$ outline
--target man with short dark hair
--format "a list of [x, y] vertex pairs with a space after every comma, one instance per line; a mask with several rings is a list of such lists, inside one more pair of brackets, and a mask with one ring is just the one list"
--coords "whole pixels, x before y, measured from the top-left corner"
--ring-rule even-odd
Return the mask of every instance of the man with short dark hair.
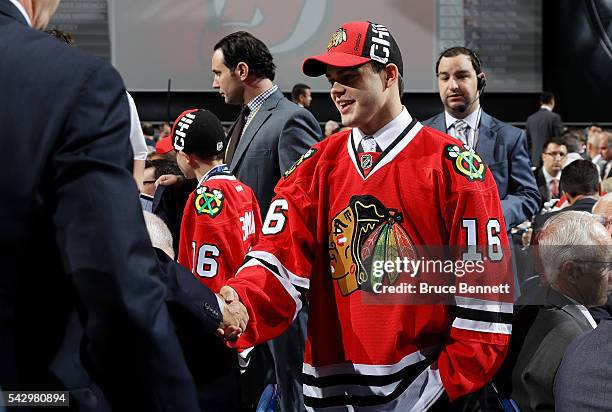
[[[308, 77], [326, 76], [331, 86], [330, 95], [348, 130], [331, 135], [304, 154], [279, 182], [256, 246], [249, 253], [239, 272], [221, 291], [227, 302], [242, 301], [248, 309], [251, 321], [236, 345], [249, 346], [281, 334], [300, 310], [300, 294], [307, 294], [311, 310], [303, 369], [304, 401], [308, 410], [373, 410], [398, 411], [449, 410], [449, 400], [454, 401], [483, 387], [502, 362], [509, 340], [511, 303], [490, 298], [464, 299], [458, 295], [456, 311], [444, 305], [405, 304], [410, 297], [402, 295], [402, 303], [395, 305], [391, 302], [369, 305], [366, 300], [376, 297], [376, 285], [401, 285], [408, 277], [390, 270], [378, 276], [368, 261], [407, 258], [420, 245], [453, 245], [461, 247], [492, 242], [508, 256], [508, 243], [498, 194], [492, 174], [472, 150], [461, 148], [458, 141], [434, 129], [422, 126], [401, 103], [401, 80], [404, 68], [400, 49], [389, 30], [382, 24], [362, 21], [345, 23], [332, 34], [325, 53], [305, 59], [302, 70]], [[498, 274], [506, 273], [504, 263], [497, 261], [484, 264]]]
[[591, 213], [592, 210], [599, 197], [600, 187], [600, 182], [598, 172], [596, 167], [590, 160], [575, 160], [575, 161], [563, 168], [563, 172], [560, 178], [560, 188], [568, 199], [569, 206], [558, 211], [543, 214], [536, 216], [533, 226], [534, 236], [537, 234], [538, 229], [542, 227], [547, 220], [559, 213], [569, 211], [583, 211]]
[[475, 52], [464, 47], [453, 47], [442, 52], [439, 56], [435, 67], [440, 97], [444, 106], [444, 112], [429, 119], [423, 123], [457, 138], [465, 145], [474, 149], [490, 168], [496, 182], [504, 213], [507, 231], [529, 219], [540, 210], [540, 198], [532, 171], [528, 153], [526, 137], [524, 132], [491, 116], [481, 109], [480, 100], [486, 85], [486, 76], [482, 69], [481, 62]]
[[[275, 66], [272, 55], [265, 44], [248, 32], [240, 31], [225, 36], [214, 46], [211, 65], [214, 76], [213, 86], [224, 97], [226, 104], [241, 105], [242, 109], [238, 119], [227, 134], [229, 139], [225, 161], [233, 175], [253, 190], [263, 214], [267, 211], [274, 193], [274, 188], [283, 173], [314, 144], [321, 139], [321, 128], [311, 112], [294, 104], [285, 98], [275, 83]], [[269, 344], [275, 361], [276, 374], [281, 393], [281, 400], [286, 410], [294, 410], [302, 405], [300, 378], [302, 355], [306, 333], [307, 312], [303, 310], [290, 330]], [[259, 369], [253, 361], [244, 378], [249, 379], [248, 374]], [[265, 379], [255, 378], [256, 385]], [[262, 348], [254, 350], [262, 353], [266, 351]]]
[[543, 92], [540, 96], [540, 109], [528, 117], [526, 123], [526, 129], [531, 155], [532, 164], [538, 167], [541, 163], [541, 147], [550, 137], [559, 137], [563, 133], [564, 127], [562, 121], [561, 116], [553, 111], [555, 106], [555, 97], [553, 93], [549, 92]]
[[536, 180], [541, 196], [543, 204], [553, 199], [559, 199], [562, 193], [560, 186], [560, 182], [561, 172], [567, 156], [567, 148], [562, 140], [558, 137], [548, 139], [542, 147], [541, 159], [543, 164], [534, 172]]
[[272, 56], [264, 43], [248, 32], [240, 31], [226, 36], [214, 46], [212, 58], [213, 88], [217, 89], [227, 104], [242, 106], [241, 114], [228, 133], [229, 140], [226, 155], [226, 162], [234, 175], [252, 188], [256, 195], [262, 212], [266, 211], [274, 192], [274, 187], [283, 172], [289, 168], [309, 147], [321, 139], [320, 127], [312, 114], [306, 109], [297, 107], [284, 97], [274, 82], [276, 68]]
[[297, 83], [299, 84], [294, 85], [292, 91], [292, 101], [301, 107], [308, 109], [310, 106], [312, 99], [310, 86], [302, 83]]

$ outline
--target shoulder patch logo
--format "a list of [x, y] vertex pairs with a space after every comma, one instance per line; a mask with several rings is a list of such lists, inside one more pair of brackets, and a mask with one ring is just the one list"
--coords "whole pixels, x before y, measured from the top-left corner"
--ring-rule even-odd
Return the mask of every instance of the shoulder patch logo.
[[196, 189], [196, 195], [194, 203], [194, 207], [198, 216], [204, 214], [213, 218], [219, 215], [223, 209], [224, 201], [224, 193], [219, 189], [214, 189], [210, 190], [207, 186], [201, 186]]
[[485, 176], [486, 166], [482, 159], [473, 149], [466, 145], [463, 149], [456, 145], [447, 145], [444, 150], [446, 157], [452, 161], [453, 167], [457, 173], [461, 175], [470, 181], [485, 181]]
[[317, 151], [317, 149], [310, 148], [304, 155], [303, 155], [287, 170], [283, 173], [283, 177], [286, 179], [295, 171], [297, 167], [303, 163], [306, 160], [314, 155]]
[[347, 41], [347, 34], [345, 29], [340, 27], [337, 31], [332, 34], [328, 42], [327, 47], [328, 52], [331, 48], [336, 47], [342, 43]]
[[375, 262], [389, 260], [394, 261], [398, 258], [418, 259], [417, 252], [413, 242], [402, 225], [403, 219], [402, 213], [395, 209], [388, 209], [375, 197], [368, 195], [352, 197], [348, 206], [339, 212], [331, 221], [329, 231], [329, 252], [331, 277], [337, 282], [342, 295], [346, 296], [358, 290], [369, 292], [373, 291], [376, 283], [393, 285], [399, 277], [400, 273], [394, 271], [386, 272], [382, 276], [376, 275], [374, 270]]

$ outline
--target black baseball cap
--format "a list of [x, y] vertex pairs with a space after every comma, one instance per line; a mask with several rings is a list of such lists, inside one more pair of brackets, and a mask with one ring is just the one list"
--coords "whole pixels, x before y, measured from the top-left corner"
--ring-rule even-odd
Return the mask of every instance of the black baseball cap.
[[222, 126], [219, 120], [212, 112], [202, 109], [188, 109], [178, 116], [174, 123], [171, 135], [172, 136], [173, 146], [176, 151], [182, 151], [188, 154], [194, 154], [202, 156], [210, 156], [222, 153], [225, 151], [227, 144], [227, 139]]
[[376, 61], [386, 65], [392, 63], [396, 65], [400, 74], [403, 75], [403, 65], [401, 53], [398, 45], [387, 28], [380, 24], [367, 21], [363, 22], [349, 22], [344, 24], [332, 34], [327, 45], [327, 52], [319, 55], [309, 57], [303, 62], [302, 70], [307, 76], [316, 77], [326, 74], [327, 66], [346, 67], [355, 67], [371, 61]]

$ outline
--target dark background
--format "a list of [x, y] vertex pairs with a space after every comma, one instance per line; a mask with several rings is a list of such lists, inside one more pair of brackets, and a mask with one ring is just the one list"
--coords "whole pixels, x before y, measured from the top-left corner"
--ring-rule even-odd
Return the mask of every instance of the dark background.
[[[567, 126], [584, 126], [593, 122], [612, 127], [612, 108], [607, 99], [612, 93], [612, 43], [610, 39], [612, 32], [612, 0], [543, 0], [543, 40], [543, 88], [555, 93], [557, 97], [556, 112], [560, 113]], [[172, 120], [186, 108], [203, 106], [212, 108], [223, 122], [232, 122], [237, 116], [240, 108], [224, 104], [218, 94], [202, 92], [193, 93], [183, 92], [171, 93], [168, 113], [168, 93], [152, 92], [133, 92], [137, 104], [141, 120], [156, 121]], [[485, 92], [481, 100], [482, 107], [492, 115], [500, 119], [520, 126], [525, 122], [527, 116], [538, 109], [538, 93], [489, 93]], [[408, 93], [403, 96], [404, 104], [417, 119], [423, 120], [443, 110], [437, 93]], [[327, 93], [314, 93], [311, 111], [321, 123], [331, 119], [339, 121], [339, 116]]]

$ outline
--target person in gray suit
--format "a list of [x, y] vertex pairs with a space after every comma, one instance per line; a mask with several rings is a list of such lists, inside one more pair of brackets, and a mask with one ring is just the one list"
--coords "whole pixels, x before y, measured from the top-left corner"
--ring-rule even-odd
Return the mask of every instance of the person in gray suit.
[[560, 412], [573, 412], [577, 411], [590, 412], [599, 412], [612, 411], [612, 369], [609, 364], [612, 357], [612, 320], [603, 320], [596, 329], [574, 340], [568, 347], [565, 353], [554, 383], [555, 411]]
[[224, 98], [227, 104], [242, 105], [241, 115], [228, 132], [229, 141], [226, 156], [226, 162], [235, 176], [253, 189], [258, 201], [263, 215], [265, 215], [274, 192], [274, 188], [283, 173], [304, 153], [314, 144], [321, 139], [321, 129], [317, 121], [309, 111], [288, 100], [273, 82], [275, 77], [275, 67], [272, 56], [264, 43], [247, 32], [239, 31], [226, 36], [215, 45], [212, 57], [213, 86]]
[[481, 67], [481, 63], [477, 55], [469, 49], [462, 47], [454, 47], [441, 52], [436, 65], [436, 75], [438, 79], [439, 92], [445, 111], [425, 121], [424, 124], [455, 137], [473, 148], [489, 167], [497, 184], [507, 230], [531, 218], [539, 211], [541, 199], [531, 167], [525, 133], [519, 129], [504, 123], [484, 112], [480, 105], [480, 98], [486, 85], [486, 77]]
[[[562, 213], [549, 219], [540, 232], [539, 242], [544, 278], [548, 285], [539, 296], [542, 300], [531, 322], [513, 322], [513, 339], [509, 356], [518, 353], [511, 376], [512, 388], [511, 395], [522, 411], [555, 411], [553, 390], [553, 384], [565, 350], [576, 337], [595, 328], [596, 322], [586, 308], [605, 304], [609, 286], [611, 272], [607, 270], [612, 257], [612, 239], [604, 227], [595, 216], [586, 212], [571, 211]], [[515, 316], [519, 318], [523, 315], [519, 310]]]
[[[274, 82], [275, 68], [272, 56], [264, 43], [247, 32], [239, 31], [226, 36], [215, 45], [212, 57], [213, 86], [224, 98], [227, 104], [242, 105], [240, 116], [230, 130], [226, 161], [234, 175], [253, 190], [257, 199], [264, 217], [274, 194], [274, 188], [283, 173], [304, 153], [322, 137], [319, 124], [310, 112], [285, 98]], [[307, 312], [302, 310], [291, 327], [282, 335], [268, 343], [274, 359], [276, 380], [280, 390], [282, 411], [303, 411], [304, 405], [300, 376], [303, 360], [303, 353], [306, 336]], [[256, 364], [248, 368], [257, 368]], [[260, 353], [265, 349], [259, 348]]]
[[528, 117], [526, 123], [526, 131], [531, 155], [532, 165], [540, 166], [541, 147], [550, 137], [560, 137], [564, 129], [561, 116], [553, 111], [555, 104], [555, 97], [553, 93], [549, 92], [543, 92], [540, 96], [540, 109]]

